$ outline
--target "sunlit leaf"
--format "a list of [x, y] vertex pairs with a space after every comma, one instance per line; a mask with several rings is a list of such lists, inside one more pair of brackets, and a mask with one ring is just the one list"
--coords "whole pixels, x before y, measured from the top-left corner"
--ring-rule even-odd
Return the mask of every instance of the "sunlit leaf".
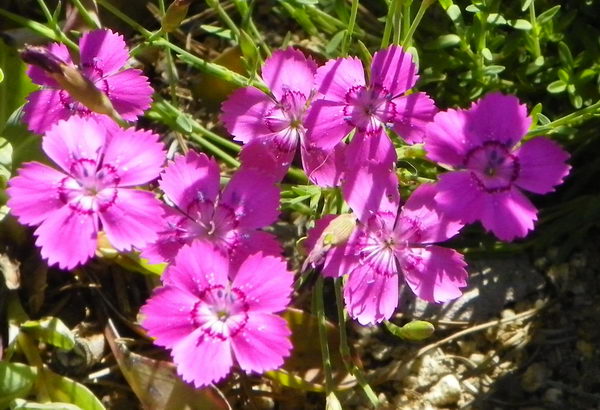
[[5, 408], [16, 398], [26, 397], [33, 390], [37, 376], [36, 368], [18, 363], [12, 363], [5, 361], [0, 361], [0, 408]]
[[11, 404], [11, 409], [14, 410], [72, 410], [80, 410], [81, 408], [75, 405], [68, 403], [61, 402], [41, 403], [34, 402], [21, 399], [15, 399]]
[[69, 378], [57, 374], [44, 367], [43, 374], [44, 381], [51, 399], [57, 402], [63, 402], [73, 404], [85, 410], [104, 410], [105, 408], [97, 397], [85, 386]]
[[209, 409], [219, 410], [231, 408], [219, 390], [213, 386], [202, 389], [196, 389], [185, 383], [177, 376], [175, 366], [170, 362], [150, 358], [130, 351], [124, 344], [117, 341], [118, 337], [113, 325], [109, 323], [106, 330], [108, 343], [127, 382], [145, 409], [152, 410]]
[[73, 334], [69, 328], [59, 319], [55, 317], [49, 317], [38, 320], [29, 320], [21, 324], [21, 329], [33, 337], [43, 342], [47, 343], [65, 350], [69, 350], [73, 348], [75, 344], [75, 339]]

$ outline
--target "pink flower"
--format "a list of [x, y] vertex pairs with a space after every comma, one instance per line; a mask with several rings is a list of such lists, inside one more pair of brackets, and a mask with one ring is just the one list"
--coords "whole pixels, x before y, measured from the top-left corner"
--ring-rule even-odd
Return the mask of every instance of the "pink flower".
[[243, 259], [248, 254], [260, 251], [274, 255], [281, 254], [281, 247], [273, 235], [257, 230], [274, 222], [278, 218], [279, 191], [270, 177], [255, 170], [249, 169], [241, 169], [233, 175], [226, 188], [219, 195], [220, 179], [218, 163], [204, 155], [191, 151], [184, 156], [178, 154], [161, 175], [159, 184], [173, 207], [164, 207], [167, 214], [159, 239], [142, 251], [142, 256], [154, 263], [172, 261], [183, 246], [199, 239], [210, 242], [224, 254], [236, 260]]
[[209, 244], [198, 240], [181, 250], [172, 266], [164, 273], [164, 286], [156, 290], [141, 311], [144, 316], [142, 325], [155, 340], [155, 344], [170, 349], [173, 360], [181, 377], [199, 388], [223, 379], [229, 372], [234, 362], [245, 372], [263, 372], [280, 367], [292, 348], [289, 338], [290, 332], [284, 319], [274, 314], [284, 309], [289, 304], [293, 274], [286, 269], [286, 263], [279, 258], [263, 255], [259, 253], [250, 256], [237, 268]]
[[43, 151], [59, 166], [59, 171], [38, 162], [30, 162], [23, 165], [17, 176], [10, 180], [8, 191], [9, 197], [8, 206], [21, 223], [32, 226], [38, 226], [35, 232], [37, 245], [41, 247], [41, 254], [51, 264], [58, 264], [61, 268], [70, 269], [85, 262], [94, 255], [98, 231], [104, 230], [111, 244], [119, 251], [127, 251], [135, 247], [140, 248], [157, 237], [162, 211], [160, 203], [151, 192], [125, 188], [146, 183], [156, 178], [165, 159], [165, 153], [157, 135], [147, 131], [130, 129], [124, 130], [107, 120], [100, 122], [92, 118], [73, 117], [68, 120], [61, 120], [47, 132], [42, 143]]
[[[421, 92], [406, 94], [415, 84], [418, 78], [415, 65], [410, 55], [397, 46], [391, 46], [374, 54], [371, 66], [371, 76], [368, 85], [365, 79], [363, 66], [359, 58], [351, 57], [331, 60], [317, 70], [316, 79], [316, 86], [320, 96], [312, 105], [305, 122], [310, 143], [324, 150], [330, 150], [354, 129], [357, 133], [350, 145], [347, 157], [354, 159], [363, 152], [370, 151], [367, 158], [388, 164], [395, 161], [396, 157], [394, 148], [384, 131], [388, 126], [410, 143], [422, 142], [425, 125], [432, 119], [437, 110], [433, 102], [426, 94]], [[372, 150], [372, 145], [380, 147], [376, 150]]]
[[[58, 43], [53, 43], [48, 46], [48, 51], [53, 54], [56, 60], [71, 66], [78, 67], [83, 75], [108, 97], [116, 111], [126, 120], [136, 120], [150, 105], [153, 91], [146, 77], [137, 69], [123, 69], [129, 57], [129, 53], [122, 36], [106, 29], [90, 31], [80, 38], [80, 57], [78, 66], [74, 63], [66, 46]], [[59, 84], [41, 68], [36, 66], [30, 66], [28, 73], [34, 83], [49, 87], [32, 93], [28, 98], [28, 102], [24, 108], [24, 119], [31, 131], [42, 134], [61, 119], [66, 119], [73, 115], [86, 116], [98, 116], [73, 98], [66, 90], [60, 89]]]
[[343, 153], [340, 149], [334, 152], [333, 148], [326, 150], [307, 146], [305, 142], [306, 129], [304, 123], [306, 111], [314, 95], [313, 85], [316, 65], [312, 59], [305, 57], [303, 53], [292, 48], [281, 51], [275, 51], [271, 57], [266, 60], [262, 69], [262, 79], [271, 91], [269, 95], [254, 87], [247, 87], [236, 90], [223, 104], [221, 118], [227, 129], [235, 138], [246, 145], [242, 151], [241, 156], [243, 166], [266, 170], [276, 175], [277, 180], [283, 178], [293, 159], [299, 144], [301, 148], [303, 165], [308, 177], [317, 184], [324, 186], [334, 186], [339, 182], [339, 175], [336, 171], [336, 165], [341, 161]]
[[527, 116], [525, 105], [520, 104], [517, 97], [491, 93], [474, 103], [468, 110], [454, 109], [438, 113], [428, 128], [425, 146], [428, 158], [439, 163], [452, 167], [455, 171], [442, 174], [437, 186], [438, 192], [435, 199], [440, 209], [451, 217], [466, 223], [481, 221], [486, 230], [493, 232], [499, 239], [509, 241], [517, 237], [523, 237], [532, 229], [537, 216], [537, 210], [520, 189], [540, 194], [551, 192], [554, 186], [559, 185], [571, 169], [565, 162], [570, 156], [554, 142], [543, 138], [534, 138], [516, 147], [531, 125], [531, 118]]
[[[383, 167], [365, 167], [353, 174], [352, 178], [344, 188], [344, 195], [360, 221], [356, 229], [346, 243], [332, 248], [323, 260], [322, 273], [326, 276], [336, 277], [348, 273], [348, 278], [344, 286], [344, 296], [347, 309], [351, 317], [363, 324], [377, 323], [390, 318], [398, 304], [399, 274], [403, 276], [405, 281], [417, 296], [430, 302], [443, 302], [459, 297], [461, 293], [460, 288], [466, 286], [467, 275], [463, 258], [458, 252], [434, 244], [448, 239], [457, 234], [462, 225], [446, 218], [435, 209], [433, 198], [436, 189], [430, 184], [421, 185], [412, 195], [400, 211], [396, 175]], [[333, 216], [328, 215], [319, 221], [308, 236], [307, 247], [311, 249]]]

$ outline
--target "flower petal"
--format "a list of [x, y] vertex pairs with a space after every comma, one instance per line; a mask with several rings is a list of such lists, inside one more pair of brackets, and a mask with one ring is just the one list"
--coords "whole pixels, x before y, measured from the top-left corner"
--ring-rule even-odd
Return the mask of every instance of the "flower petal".
[[221, 106], [222, 111], [220, 118], [229, 133], [233, 135], [235, 140], [244, 143], [248, 143], [252, 139], [272, 133], [264, 119], [270, 112], [276, 108], [276, 104], [268, 95], [254, 87], [244, 87], [233, 92]]
[[326, 151], [315, 146], [308, 146], [304, 144], [301, 145], [302, 161], [305, 172], [310, 180], [315, 184], [322, 187], [334, 187], [340, 185], [346, 161], [345, 158], [345, 144], [339, 143], [332, 150]]
[[439, 112], [434, 116], [433, 121], [426, 126], [425, 145], [425, 149], [427, 152], [427, 158], [438, 163], [456, 167], [462, 167], [466, 156], [473, 143], [467, 139], [465, 134], [468, 118], [465, 110], [458, 110], [450, 109], [443, 112]]
[[515, 186], [508, 191], [487, 195], [483, 214], [481, 220], [485, 229], [492, 232], [498, 238], [504, 241], [511, 241], [516, 238], [524, 237], [534, 227], [534, 223], [537, 219], [537, 209]]
[[384, 167], [393, 168], [397, 158], [395, 148], [386, 132], [382, 129], [381, 131], [372, 134], [360, 133], [356, 133], [348, 146], [346, 151], [347, 167], [351, 169], [356, 167], [356, 163], [360, 164], [369, 162], [376, 166], [380, 166]]
[[397, 255], [406, 281], [416, 295], [425, 301], [440, 303], [454, 299], [462, 295], [461, 288], [466, 286], [468, 274], [465, 269], [466, 264], [461, 254], [453, 250], [433, 245], [422, 248], [411, 248]]
[[228, 374], [233, 363], [230, 341], [204, 336], [201, 329], [197, 329], [175, 345], [172, 349], [172, 353], [173, 361], [177, 367], [177, 371], [184, 381], [191, 383], [197, 388], [205, 387], [222, 379]]
[[164, 284], [177, 287], [197, 295], [200, 290], [211, 286], [220, 285], [225, 286], [229, 284], [228, 276], [229, 272], [229, 264], [228, 259], [215, 248], [213, 244], [200, 240], [196, 240], [190, 245], [184, 246], [176, 256], [174, 264], [170, 265], [161, 278]]
[[97, 82], [96, 86], [106, 93], [116, 111], [120, 114], [122, 118], [128, 121], [134, 121], [148, 109], [152, 101], [153, 90], [149, 83], [148, 78], [142, 74], [142, 71], [137, 69], [127, 69], [107, 76]]
[[161, 175], [159, 186], [173, 203], [182, 210], [186, 212], [191, 203], [197, 200], [214, 202], [219, 192], [220, 184], [220, 171], [217, 162], [203, 153], [197, 153], [194, 151], [190, 151], [185, 155], [176, 155], [173, 161], [170, 162]]
[[157, 288], [152, 295], [142, 307], [140, 312], [143, 316], [142, 325], [151, 337], [155, 338], [154, 343], [160, 346], [171, 348], [195, 330], [195, 325], [192, 319], [192, 312], [196, 303], [199, 299], [190, 292], [175, 287], [167, 286]]
[[59, 198], [59, 190], [61, 182], [66, 176], [66, 175], [40, 163], [34, 162], [30, 162], [23, 165], [18, 171], [18, 175], [10, 180], [7, 192], [10, 197], [7, 204], [10, 208], [13, 215], [17, 216], [21, 223], [29, 225], [37, 225], [64, 206], [66, 204]]
[[304, 125], [307, 131], [306, 135], [306, 139], [310, 145], [313, 145], [326, 151], [331, 151], [354, 127], [346, 121], [342, 103], [324, 100], [318, 100], [313, 102], [304, 121]]
[[515, 145], [527, 132], [531, 124], [531, 119], [527, 114], [527, 108], [525, 104], [521, 104], [517, 97], [512, 95], [504, 95], [498, 92], [494, 92], [486, 95], [471, 106], [469, 110], [465, 112], [467, 119], [465, 133], [470, 140], [476, 142], [477, 145], [489, 141], [494, 141], [499, 142], [508, 147]]
[[79, 41], [81, 59], [80, 64], [87, 77], [93, 81], [98, 78], [106, 76], [115, 72], [122, 68], [126, 63], [129, 57], [129, 53], [125, 42], [123, 36], [108, 29], [98, 29], [84, 34]]
[[281, 181], [286, 174], [294, 158], [296, 151], [296, 146], [286, 146], [279, 143], [280, 139], [276, 139], [271, 136], [265, 136], [263, 137], [254, 139], [245, 145], [242, 149], [240, 155], [241, 169], [252, 169], [262, 173], [275, 183]]
[[287, 268], [286, 261], [279, 257], [266, 256], [261, 253], [257, 253], [247, 257], [245, 261], [241, 264], [237, 272], [233, 281], [232, 287], [242, 290], [246, 295], [249, 308], [252, 312], [261, 312], [272, 313], [281, 311], [286, 308], [290, 301], [294, 276]]
[[394, 123], [392, 129], [403, 139], [409, 144], [422, 143], [424, 140], [426, 127], [433, 119], [438, 110], [437, 109], [434, 102], [426, 93], [419, 92], [406, 96], [399, 97], [391, 101], [395, 104], [396, 113]]
[[270, 314], [255, 312], [250, 312], [248, 320], [243, 328], [232, 338], [231, 345], [237, 361], [242, 369], [247, 372], [262, 372], [279, 368], [284, 363], [284, 357], [288, 357], [293, 346], [289, 340], [291, 333], [287, 326], [287, 322], [282, 318], [278, 316]]
[[225, 205], [232, 209], [237, 219], [239, 228], [260, 228], [272, 224], [277, 218], [279, 214], [278, 208], [279, 204], [279, 189], [273, 182], [271, 178], [253, 169], [239, 169], [232, 177], [221, 196], [219, 203], [221, 205]]
[[52, 213], [33, 233], [37, 236], [36, 245], [41, 247], [41, 256], [47, 260], [49, 265], [57, 265], [63, 269], [71, 269], [89, 260], [94, 254], [96, 248], [97, 234], [97, 217], [93, 214], [73, 212], [68, 205]]
[[432, 243], [444, 241], [456, 235], [461, 230], [464, 225], [458, 221], [450, 218], [444, 213], [439, 210], [434, 198], [437, 193], [437, 185], [429, 183], [420, 185], [412, 194], [403, 207], [400, 216], [400, 220], [396, 228], [401, 229], [404, 220], [407, 219], [418, 226], [418, 230], [405, 239], [410, 242], [415, 243]]
[[370, 83], [373, 85], [380, 85], [384, 87], [394, 96], [402, 94], [413, 87], [418, 79], [417, 68], [412, 59], [412, 55], [404, 51], [401, 46], [393, 45], [385, 49], [379, 51], [374, 54], [371, 65], [371, 79]]
[[346, 58], [339, 58], [334, 60], [330, 60], [325, 64], [317, 69], [317, 73], [315, 79], [316, 88], [323, 96], [327, 100], [343, 103], [345, 102], [346, 96], [350, 89], [356, 86], [365, 86], [364, 70], [361, 60], [355, 57], [350, 57]]
[[247, 258], [250, 255], [260, 252], [264, 255], [281, 256], [283, 252], [281, 245], [275, 236], [267, 232], [250, 230], [240, 234], [242, 238], [239, 242], [237, 242], [231, 251], [230, 258], [232, 267], [240, 266]]
[[46, 90], [40, 90], [32, 92], [27, 98], [28, 101], [23, 108], [24, 112], [23, 121], [28, 124], [28, 129], [33, 132], [39, 134], [43, 134], [55, 124], [60, 121], [70, 117], [72, 113], [62, 102], [60, 94], [61, 90], [54, 90], [48, 89]]
[[65, 121], [61, 121], [48, 130], [43, 140], [42, 145], [44, 152], [58, 165], [66, 172], [70, 174], [72, 164], [81, 159], [90, 159], [95, 161], [99, 160], [100, 156], [103, 152], [107, 137], [107, 127], [117, 128], [116, 125], [110, 125], [108, 121], [101, 124], [94, 118], [85, 118], [74, 116]]
[[119, 186], [131, 186], [144, 184], [157, 178], [166, 159], [166, 155], [163, 143], [159, 142], [159, 136], [151, 131], [143, 130], [137, 130], [132, 127], [127, 129], [115, 128], [109, 128], [109, 135], [105, 147], [103, 162], [116, 167], [119, 175]]
[[570, 166], [565, 163], [569, 158], [569, 154], [565, 151], [555, 142], [545, 138], [535, 138], [524, 143], [515, 153], [519, 161], [520, 168], [518, 177], [515, 184], [524, 189], [539, 194], [544, 194], [553, 191], [555, 186], [561, 184], [569, 172]]
[[281, 99], [285, 91], [289, 90], [301, 92], [307, 99], [312, 91], [314, 81], [314, 77], [317, 69], [316, 63], [311, 59], [306, 57], [301, 51], [291, 48], [284, 50], [279, 50], [274, 52], [270, 57], [266, 59], [262, 68], [262, 77], [265, 83], [277, 99]]
[[480, 220], [485, 210], [487, 193], [480, 188], [468, 171], [458, 171], [454, 172], [450, 172], [440, 175], [437, 185], [437, 193], [435, 196], [435, 200], [441, 211], [446, 214], [450, 219], [462, 221], [464, 223], [471, 223]]
[[162, 204], [163, 212], [162, 220], [163, 224], [162, 230], [158, 232], [158, 239], [154, 242], [146, 246], [142, 249], [141, 256], [146, 259], [152, 264], [156, 264], [166, 262], [172, 262], [181, 248], [187, 243], [191, 243], [191, 240], [187, 241], [183, 239], [179, 229], [189, 218], [177, 210]]
[[344, 287], [344, 298], [347, 310], [352, 318], [357, 319], [360, 324], [365, 325], [378, 323], [391, 317], [395, 310], [398, 304], [398, 276], [396, 272], [379, 273], [367, 264], [362, 264], [351, 272]]
[[153, 193], [139, 190], [119, 188], [113, 203], [105, 209], [99, 210], [99, 216], [104, 230], [110, 243], [119, 251], [130, 251], [132, 247], [141, 248], [147, 244], [155, 241], [162, 226], [162, 205], [155, 197]]
[[348, 203], [361, 222], [366, 223], [373, 214], [380, 212], [385, 212], [390, 213], [395, 216], [398, 210], [400, 200], [397, 177], [393, 169], [385, 166], [374, 164], [367, 165], [348, 169], [342, 191], [345, 199]]

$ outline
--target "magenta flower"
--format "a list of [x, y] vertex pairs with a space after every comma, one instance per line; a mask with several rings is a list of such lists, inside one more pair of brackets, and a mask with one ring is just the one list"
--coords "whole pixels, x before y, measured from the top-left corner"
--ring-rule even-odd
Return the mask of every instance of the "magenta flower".
[[[80, 55], [78, 67], [83, 75], [108, 97], [114, 108], [125, 120], [132, 121], [137, 119], [150, 105], [153, 91], [146, 77], [137, 69], [123, 69], [129, 57], [129, 53], [122, 36], [106, 29], [90, 31], [83, 35], [79, 41]], [[31, 94], [24, 108], [24, 119], [31, 131], [42, 134], [61, 119], [66, 119], [73, 115], [84, 116], [98, 116], [73, 98], [66, 90], [60, 89], [59, 85], [40, 67], [30, 66], [28, 73], [34, 83], [47, 87]], [[56, 60], [71, 66], [76, 66], [72, 59], [66, 46], [58, 43], [53, 43], [48, 46], [48, 51], [53, 54]]]
[[531, 118], [527, 116], [525, 105], [520, 104], [517, 97], [491, 93], [474, 103], [468, 110], [454, 109], [438, 113], [428, 128], [425, 143], [428, 158], [439, 163], [452, 167], [455, 171], [442, 174], [437, 186], [438, 192], [435, 199], [440, 209], [451, 217], [466, 223], [481, 221], [485, 229], [494, 233], [499, 239], [509, 241], [517, 237], [523, 237], [532, 229], [537, 216], [537, 210], [520, 189], [540, 194], [551, 192], [556, 185], [560, 184], [571, 168], [565, 162], [570, 156], [554, 142], [543, 138], [535, 138], [516, 146], [526, 133], [531, 123]]
[[230, 133], [239, 141], [246, 144], [241, 154], [243, 166], [266, 170], [276, 175], [277, 179], [283, 178], [295, 155], [298, 145], [301, 146], [303, 166], [309, 178], [317, 184], [324, 186], [334, 186], [339, 182], [339, 175], [336, 171], [336, 164], [340, 163], [343, 154], [340, 149], [334, 152], [333, 147], [327, 150], [306, 146], [304, 120], [307, 109], [314, 95], [313, 85], [316, 65], [312, 59], [305, 57], [303, 53], [292, 48], [274, 52], [272, 56], [266, 60], [262, 69], [262, 79], [272, 93], [269, 95], [254, 87], [247, 87], [235, 90], [223, 104], [221, 119]]
[[[406, 94], [415, 84], [418, 78], [415, 65], [410, 55], [397, 46], [391, 46], [374, 54], [371, 66], [371, 76], [368, 84], [365, 79], [363, 66], [359, 58], [351, 57], [331, 60], [317, 70], [316, 79], [316, 86], [320, 96], [312, 105], [305, 122], [310, 143], [326, 151], [331, 149], [353, 130], [357, 132], [349, 148], [353, 153], [347, 153], [348, 158], [355, 158], [356, 154], [371, 150], [371, 158], [378, 162], [391, 163], [396, 157], [393, 145], [385, 133], [385, 129], [389, 127], [410, 143], [421, 142], [424, 135], [424, 128], [437, 111], [433, 102], [427, 94], [421, 92]], [[374, 151], [369, 147], [373, 145], [381, 147]]]
[[[348, 278], [344, 286], [344, 298], [349, 315], [363, 324], [374, 324], [390, 318], [398, 305], [399, 274], [403, 276], [405, 281], [417, 296], [429, 302], [443, 302], [459, 297], [461, 293], [460, 288], [466, 286], [467, 273], [462, 255], [453, 250], [434, 245], [457, 234], [463, 224], [449, 220], [436, 210], [433, 199], [435, 188], [430, 184], [421, 185], [412, 195], [400, 211], [396, 175], [385, 168], [372, 166], [355, 172], [344, 188], [344, 195], [360, 221], [356, 230], [344, 245], [333, 247], [323, 260], [322, 273], [326, 276], [337, 277], [348, 273]], [[307, 248], [314, 248], [317, 239], [334, 216], [328, 215], [316, 223], [307, 240]]]
[[257, 230], [274, 222], [278, 218], [279, 191], [270, 177], [255, 170], [247, 169], [240, 170], [234, 174], [223, 192], [219, 195], [220, 179], [218, 163], [204, 155], [191, 151], [184, 156], [178, 154], [162, 173], [159, 184], [173, 207], [164, 207], [167, 214], [159, 239], [143, 250], [141, 255], [153, 263], [172, 261], [183, 246], [199, 239], [210, 242], [224, 254], [236, 260], [244, 259], [246, 255], [260, 251], [270, 254], [279, 255], [282, 251], [278, 242], [272, 234]]
[[251, 255], [237, 268], [209, 244], [202, 241], [197, 241], [181, 250], [172, 266], [164, 273], [164, 286], [156, 290], [141, 311], [144, 316], [142, 325], [155, 340], [155, 344], [170, 349], [173, 360], [181, 377], [199, 388], [221, 380], [228, 374], [235, 361], [244, 372], [263, 372], [280, 367], [292, 348], [289, 338], [291, 333], [284, 319], [274, 314], [285, 309], [290, 300], [293, 275], [286, 268], [285, 262], [279, 258], [257, 254]]
[[61, 120], [47, 132], [42, 143], [43, 150], [62, 170], [57, 170], [37, 162], [30, 162], [23, 165], [17, 176], [10, 180], [8, 191], [9, 197], [8, 206], [21, 223], [32, 226], [38, 226], [35, 231], [36, 243], [41, 249], [41, 254], [51, 265], [58, 264], [61, 268], [70, 269], [85, 262], [94, 255], [98, 231], [103, 230], [112, 245], [119, 251], [128, 251], [133, 247], [140, 248], [157, 237], [162, 211], [160, 203], [151, 192], [125, 188], [146, 183], [156, 178], [165, 159], [165, 153], [157, 135], [148, 131], [131, 129], [124, 130], [107, 120], [100, 122], [92, 118], [71, 117], [68, 121]]

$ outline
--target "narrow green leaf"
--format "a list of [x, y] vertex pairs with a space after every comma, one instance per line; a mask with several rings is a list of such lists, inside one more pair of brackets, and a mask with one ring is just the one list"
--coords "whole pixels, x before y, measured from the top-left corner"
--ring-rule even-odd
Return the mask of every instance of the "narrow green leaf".
[[426, 45], [426, 48], [431, 49], [442, 49], [451, 47], [460, 44], [460, 37], [455, 34], [446, 34], [440, 36], [436, 39]]
[[567, 44], [562, 41], [558, 43], [558, 47], [559, 57], [561, 61], [565, 64], [569, 66], [573, 66], [573, 57], [571, 52]]
[[545, 11], [538, 16], [537, 19], [538, 24], [543, 24], [552, 20], [555, 15], [557, 14], [561, 7], [561, 5], [557, 5]]
[[450, 19], [454, 22], [462, 18], [461, 10], [460, 9], [458, 5], [452, 4], [446, 11]]
[[4, 79], [4, 74], [2, 69], [0, 67], [0, 84]]
[[564, 92], [567, 86], [565, 82], [561, 80], [558, 80], [551, 83], [547, 86], [547, 90], [548, 92], [553, 94], [560, 93]]
[[47, 343], [65, 350], [69, 350], [73, 348], [75, 344], [75, 339], [70, 329], [59, 319], [55, 317], [48, 317], [37, 320], [29, 320], [21, 324], [21, 329], [30, 335], [43, 342]]
[[81, 408], [75, 405], [69, 403], [59, 402], [45, 403], [41, 403], [33, 402], [21, 399], [15, 399], [11, 404], [11, 409], [14, 410], [77, 410], [81, 410]]
[[325, 49], [325, 53], [330, 56], [335, 55], [335, 53], [342, 41], [346, 32], [346, 30], [342, 30], [335, 34], [327, 44], [326, 43]]
[[439, 0], [439, 3], [444, 10], [446, 10], [453, 5], [453, 4], [452, 0]]
[[14, 399], [28, 396], [34, 387], [37, 376], [37, 368], [18, 363], [12, 363], [5, 361], [0, 361], [0, 408], [6, 408]]
[[484, 67], [483, 71], [488, 75], [496, 75], [500, 73], [505, 70], [505, 66], [499, 65], [490, 65], [485, 67]]
[[481, 52], [483, 56], [487, 61], [491, 61], [493, 60], [493, 56], [490, 50], [486, 47], [481, 50]]
[[531, 24], [528, 20], [522, 19], [518, 19], [514, 20], [510, 20], [508, 21], [508, 25], [518, 30], [520, 30], [527, 31], [532, 29], [533, 28]]
[[105, 410], [105, 408], [98, 398], [85, 386], [69, 378], [57, 374], [45, 368], [44, 367], [43, 372], [44, 380], [52, 401], [63, 402], [73, 404], [85, 410]]
[[200, 25], [200, 28], [205, 31], [209, 33], [228, 40], [232, 40], [233, 36], [231, 30], [220, 27], [204, 24], [206, 25]]
[[507, 21], [501, 14], [497, 13], [490, 13], [487, 18], [487, 22], [491, 24], [500, 25], [508, 24], [507, 23]]
[[533, 0], [524, 0], [521, 9], [522, 11], [526, 11], [530, 6]]

